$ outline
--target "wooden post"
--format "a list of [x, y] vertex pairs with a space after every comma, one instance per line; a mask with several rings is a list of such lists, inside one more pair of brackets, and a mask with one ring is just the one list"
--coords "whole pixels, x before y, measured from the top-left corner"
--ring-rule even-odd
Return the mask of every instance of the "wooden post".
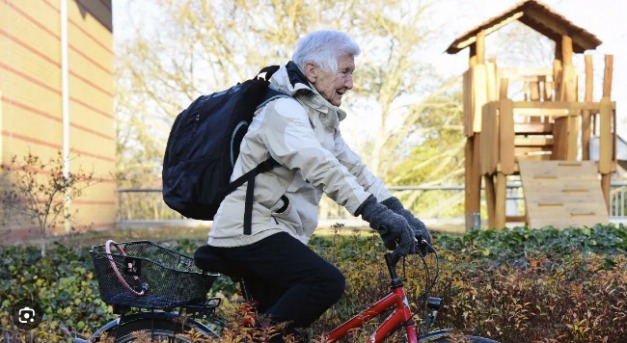
[[579, 115], [582, 111], [577, 111], [577, 115], [570, 115], [565, 118], [567, 122], [567, 131], [566, 156], [565, 160], [573, 161], [577, 160], [578, 150], [578, 142], [580, 123], [579, 119]]
[[463, 74], [463, 111], [464, 133], [465, 137], [472, 137], [474, 133], [474, 129], [473, 124], [474, 124], [473, 111], [474, 105], [473, 86], [473, 81], [474, 67], [470, 66], [468, 70]]
[[[590, 147], [591, 129], [591, 113], [588, 109], [582, 112], [582, 131], [581, 129], [582, 160], [590, 160], [590, 152], [589, 145]], [[584, 99], [587, 103], [593, 100], [593, 62], [592, 55], [587, 54], [584, 58], [585, 62], [585, 92]]]
[[[465, 148], [465, 152], [464, 169], [465, 171], [464, 175], [465, 179], [464, 198], [464, 207], [466, 216], [473, 210], [471, 192], [470, 186], [472, 182], [471, 174], [472, 170], [472, 162], [473, 141], [473, 137], [467, 137]], [[467, 228], [470, 223], [466, 222]]]
[[560, 95], [559, 99], [563, 101], [576, 101], [576, 96], [575, 92], [576, 88], [576, 77], [575, 72], [572, 61], [573, 57], [572, 37], [563, 34], [561, 47], [562, 53], [562, 86], [560, 90]]
[[477, 64], [484, 64], [485, 62], [485, 31], [481, 31], [477, 33], [476, 38], [476, 50]]
[[[577, 101], [576, 91], [577, 87], [576, 82], [576, 72], [572, 63], [573, 49], [571, 36], [563, 35], [559, 45], [561, 53], [557, 54], [558, 50], [556, 46], [556, 63], [558, 56], [561, 58], [561, 71], [559, 74], [559, 85], [557, 97], [557, 101]], [[572, 150], [569, 143], [577, 141], [570, 139], [570, 135], [577, 135], [573, 120], [567, 117], [562, 118], [556, 118], [553, 131], [554, 141], [552, 156], [552, 160], [565, 160], [572, 159]]]
[[494, 187], [494, 197], [495, 201], [494, 210], [494, 227], [498, 229], [503, 229], [506, 225], [506, 198], [507, 176], [513, 174], [515, 170], [514, 140], [515, 138], [513, 114], [513, 101], [507, 98], [508, 88], [508, 79], [503, 78], [499, 90], [499, 108], [498, 129], [496, 133], [499, 137], [496, 143], [499, 155], [498, 159], [499, 163], [497, 167], [496, 179]]
[[559, 101], [563, 100], [560, 97], [562, 85], [562, 71], [563, 67], [562, 48], [562, 41], [555, 41], [555, 55], [553, 69], [553, 76], [554, 88], [555, 92], [554, 99], [555, 101]]
[[[471, 198], [472, 205], [471, 208], [471, 212], [479, 214], [480, 213], [481, 189], [480, 155], [479, 157], [480, 150], [481, 131], [474, 134], [473, 155], [472, 172], [470, 189], [472, 193]], [[470, 219], [474, 221], [473, 217]]]
[[562, 38], [561, 44], [561, 48], [563, 65], [572, 65], [573, 53], [573, 46], [572, 39], [571, 37], [567, 35], [563, 35]]
[[480, 172], [479, 153], [481, 133], [477, 132], [472, 137], [468, 137], [465, 148], [465, 153], [466, 157], [465, 162], [465, 202], [466, 224], [466, 228], [474, 228], [474, 216], [480, 212], [481, 173]]
[[[557, 101], [563, 101], [562, 97], [561, 99], [563, 86], [562, 77], [563, 66], [562, 47], [562, 42], [563, 41], [559, 40], [555, 42], [555, 57], [554, 61], [553, 72], [555, 95], [554, 99]], [[553, 130], [554, 142], [552, 152], [551, 159], [561, 159], [560, 153], [560, 143], [561, 141], [559, 136], [561, 131], [558, 129], [559, 125], [559, 121], [555, 121]]]
[[[611, 99], [612, 80], [613, 74], [613, 55], [606, 55], [605, 59], [604, 80], [604, 88], [607, 87], [607, 91], [604, 92], [604, 96], [606, 96]], [[617, 150], [617, 141], [616, 112], [616, 108], [617, 107], [613, 106], [612, 119], [612, 126], [613, 130], [612, 135], [612, 160], [613, 166], [612, 171], [615, 171], [616, 156]], [[606, 82], [608, 86], [605, 86]], [[609, 185], [609, 179], [608, 182]]]
[[603, 91], [602, 96], [605, 97], [611, 98], [611, 93], [613, 73], [613, 55], [606, 55], [605, 58], [604, 79], [603, 80]]
[[613, 70], [613, 55], [605, 55], [605, 63], [603, 87], [603, 96], [601, 100], [599, 127], [600, 145], [599, 150], [599, 171], [601, 174], [601, 187], [609, 213], [610, 199], [610, 189], [612, 165], [615, 161], [615, 148], [616, 141], [615, 132], [611, 133], [612, 121], [614, 115], [614, 111], [611, 99], [612, 78]]
[[[573, 48], [572, 37], [563, 34], [562, 39], [563, 76], [563, 86], [562, 90], [564, 94], [562, 100], [570, 102], [574, 102], [578, 100], [577, 87], [577, 78], [576, 71], [573, 65]], [[579, 129], [579, 122], [577, 117], [571, 116], [558, 119], [565, 122], [563, 135], [564, 143], [564, 149], [562, 157], [566, 160], [576, 160], [577, 156], [577, 140]]]
[[495, 220], [496, 219], [495, 212], [496, 199], [494, 175], [490, 174], [484, 176], [485, 190], [487, 208], [488, 222], [488, 228], [497, 228]]
[[494, 102], [490, 102], [483, 106], [481, 116], [482, 114], [482, 123], [480, 147], [480, 169], [481, 175], [493, 175], [496, 170], [496, 166], [498, 162], [498, 125], [497, 108]]
[[477, 51], [476, 44], [471, 44], [469, 47], [469, 67], [475, 66], [477, 63]]
[[473, 58], [471, 57], [469, 70], [464, 75], [464, 109], [466, 142], [465, 151], [465, 200], [466, 228], [474, 228], [474, 215], [479, 213], [480, 209], [481, 176], [480, 172], [480, 155], [479, 151], [480, 147], [480, 132], [481, 128], [474, 129], [474, 112], [476, 97], [473, 84], [475, 76], [474, 69], [475, 68]]
[[477, 63], [477, 53], [476, 44], [469, 45], [469, 69], [464, 75], [464, 113], [465, 133], [467, 137], [465, 148], [465, 171], [464, 175], [465, 179], [465, 198], [464, 207], [466, 216], [465, 223], [467, 229], [472, 227], [473, 223], [471, 222], [473, 213], [478, 211], [480, 199], [474, 193], [473, 181], [474, 147], [476, 138], [474, 134], [472, 112], [473, 114], [473, 74], [472, 69]]
[[[544, 83], [544, 90], [543, 95], [544, 101], [553, 101], [554, 99], [554, 93], [553, 95], [554, 87], [555, 83], [553, 77], [549, 78], [545, 76]], [[547, 118], [545, 118], [546, 122]]]
[[[533, 81], [525, 82], [525, 84], [528, 88], [529, 92], [529, 101], [540, 101], [541, 99], [540, 88], [540, 80], [537, 80]], [[534, 116], [530, 118], [529, 117], [529, 122], [535, 123], [536, 122], [540, 122], [541, 118], [538, 116]]]
[[[480, 31], [476, 37], [476, 42], [470, 46], [469, 67], [474, 70], [471, 77], [472, 95], [471, 94], [472, 104], [468, 107], [471, 108], [474, 115], [472, 123], [473, 127], [471, 134], [467, 139], [465, 150], [466, 157], [465, 168], [465, 183], [466, 181], [465, 196], [466, 228], [474, 227], [474, 217], [480, 213], [481, 186], [480, 144], [481, 138], [481, 128], [479, 127], [481, 111], [476, 110], [485, 103], [486, 84], [477, 85], [477, 76], [478, 78], [477, 66], [485, 65], [485, 31]], [[487, 73], [484, 72], [481, 76], [485, 79]], [[483, 99], [479, 104], [478, 98]]]
[[612, 118], [613, 106], [609, 97], [602, 97], [600, 104], [600, 117], [599, 124], [600, 130], [599, 134], [600, 138], [599, 153], [599, 162], [598, 166], [601, 177], [601, 186], [607, 208], [609, 212], [610, 198], [610, 178], [613, 160], [611, 124]]
[[506, 175], [502, 171], [498, 170], [496, 175], [495, 190], [495, 196], [496, 200], [495, 209], [495, 228], [500, 229], [505, 228], [506, 222], [505, 212], [506, 208]]
[[515, 170], [515, 138], [513, 112], [513, 104], [512, 100], [506, 98], [504, 99], [500, 99], [499, 104], [499, 114], [500, 112], [498, 123], [500, 129], [496, 132], [499, 136], [499, 140], [497, 141], [499, 158], [500, 168], [497, 168], [507, 175], [512, 175]]

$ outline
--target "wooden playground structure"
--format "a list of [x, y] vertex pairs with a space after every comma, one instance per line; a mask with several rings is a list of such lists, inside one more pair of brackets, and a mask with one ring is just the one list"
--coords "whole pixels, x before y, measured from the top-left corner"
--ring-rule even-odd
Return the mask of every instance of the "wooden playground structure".
[[[467, 229], [478, 228], [483, 178], [489, 228], [504, 228], [507, 222], [525, 222], [529, 227], [538, 228], [550, 225], [555, 227], [588, 226], [609, 221], [610, 176], [616, 169], [616, 103], [611, 100], [613, 55], [605, 55], [602, 94], [599, 101], [593, 101], [593, 57], [585, 54], [585, 89], [580, 100], [579, 77], [573, 64], [573, 56], [595, 48], [602, 43], [598, 38], [536, 1], [528, 0], [489, 20], [456, 39], [447, 50], [451, 55], [469, 47], [469, 69], [463, 74], [464, 104], [464, 132], [467, 139], [465, 151], [465, 208]], [[496, 59], [485, 60], [485, 40], [486, 36], [517, 20], [555, 42], [554, 66], [546, 68], [497, 68]], [[508, 180], [514, 177], [521, 179], [525, 202], [524, 215], [506, 216], [506, 195]], [[598, 137], [600, 144], [598, 161], [591, 161], [590, 141], [593, 136]], [[523, 91], [512, 92], [514, 84]], [[515, 93], [520, 99], [510, 98], [510, 93]]]

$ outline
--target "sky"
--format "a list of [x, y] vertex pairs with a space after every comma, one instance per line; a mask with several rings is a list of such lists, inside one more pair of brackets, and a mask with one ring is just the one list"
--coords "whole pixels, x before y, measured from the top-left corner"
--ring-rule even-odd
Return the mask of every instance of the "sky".
[[[611, 53], [614, 57], [614, 67], [612, 91], [612, 100], [617, 101], [618, 132], [622, 137], [627, 138], [627, 0], [542, 0], [541, 2], [576, 25], [593, 34], [603, 42], [595, 51], [587, 52], [594, 55], [595, 73], [602, 75], [603, 55]], [[443, 52], [456, 38], [487, 20], [502, 13], [522, 1], [515, 0], [441, 0], [436, 2], [438, 7], [431, 19], [440, 28], [440, 39], [429, 51], [425, 51], [425, 58], [432, 60], [442, 75], [447, 76], [461, 75], [468, 67], [468, 49], [454, 55], [449, 55]], [[157, 15], [150, 9], [155, 0], [113, 0], [114, 40], [119, 41], [126, 38], [124, 32], [134, 16], [141, 16], [144, 21], [149, 21], [151, 17]], [[597, 102], [601, 94], [601, 89], [595, 84], [594, 97]], [[580, 64], [578, 72], [583, 75], [583, 63]]]

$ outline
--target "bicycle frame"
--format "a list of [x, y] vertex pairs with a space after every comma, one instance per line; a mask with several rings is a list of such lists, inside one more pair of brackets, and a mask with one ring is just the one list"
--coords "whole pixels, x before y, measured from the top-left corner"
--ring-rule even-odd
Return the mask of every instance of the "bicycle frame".
[[328, 334], [328, 342], [334, 342], [343, 337], [350, 331], [359, 327], [374, 317], [395, 306], [396, 308], [369, 337], [367, 342], [372, 343], [381, 342], [396, 330], [400, 325], [404, 325], [409, 343], [417, 343], [418, 341], [416, 329], [403, 288], [399, 287], [394, 289], [392, 293], [389, 294], [368, 308], [333, 330]]
[[392, 292], [378, 301], [367, 309], [361, 312], [346, 322], [334, 329], [329, 333], [327, 338], [329, 343], [334, 342], [345, 336], [348, 332], [359, 327], [369, 320], [391, 308], [395, 308], [394, 310], [369, 337], [367, 343], [377, 343], [382, 341], [396, 331], [402, 324], [405, 328], [408, 343], [418, 343], [418, 336], [416, 328], [402, 282], [396, 273], [395, 266], [400, 258], [392, 253], [385, 254], [386, 263], [392, 279]]

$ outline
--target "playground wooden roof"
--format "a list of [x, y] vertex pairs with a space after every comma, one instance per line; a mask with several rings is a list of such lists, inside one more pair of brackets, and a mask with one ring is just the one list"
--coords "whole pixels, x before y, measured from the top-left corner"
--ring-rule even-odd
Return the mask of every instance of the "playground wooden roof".
[[595, 35], [582, 28], [577, 26], [561, 15], [555, 12], [548, 7], [534, 0], [527, 0], [516, 5], [503, 13], [488, 20], [456, 39], [448, 48], [446, 52], [450, 54], [455, 54], [460, 51], [476, 42], [476, 37], [479, 32], [484, 31], [486, 36], [515, 20], [518, 20], [548, 38], [556, 42], [560, 42], [563, 35], [571, 36], [573, 44], [573, 51], [576, 53], [582, 53], [587, 50], [594, 49], [602, 43]]

